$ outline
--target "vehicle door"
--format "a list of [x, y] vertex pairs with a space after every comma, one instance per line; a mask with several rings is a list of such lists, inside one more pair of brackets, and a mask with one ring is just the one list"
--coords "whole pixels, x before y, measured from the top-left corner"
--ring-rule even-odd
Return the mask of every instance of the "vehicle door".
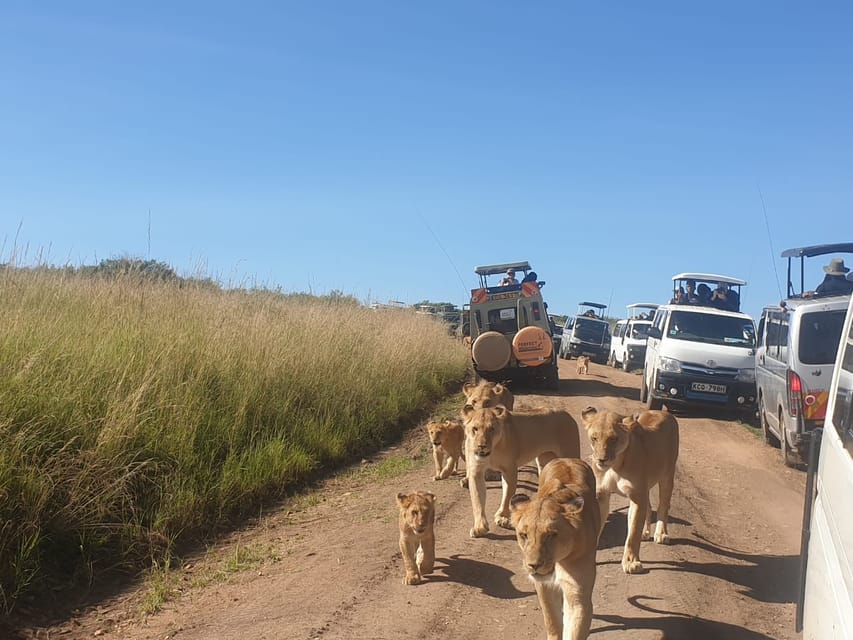
[[616, 362], [621, 364], [626, 359], [625, 340], [625, 336], [627, 332], [628, 322], [618, 322], [614, 330], [612, 341], [612, 350], [614, 354], [614, 358]]
[[665, 328], [669, 313], [667, 309], [658, 309], [655, 314], [647, 343], [646, 355], [643, 374], [646, 380], [647, 385], [651, 385], [651, 377], [654, 373], [656, 365], [660, 352], [662, 339], [665, 334]]
[[564, 325], [561, 340], [561, 351], [564, 355], [570, 353], [570, 346], [575, 320], [575, 316], [568, 316]]
[[807, 547], [807, 563], [805, 567], [805, 589], [803, 607], [803, 640], [848, 640], [853, 637], [853, 558], [850, 552], [853, 547], [853, 510], [849, 507], [853, 489], [853, 380], [853, 334], [849, 321], [845, 327], [847, 332], [841, 344], [842, 352], [837, 362], [815, 478], [816, 491], [811, 513], [808, 538], [803, 540]]
[[822, 305], [814, 310], [806, 308], [800, 316], [795, 331], [791, 334], [790, 359], [794, 372], [800, 377], [802, 384], [803, 417], [805, 421], [801, 426], [817, 426], [824, 420], [828, 403], [829, 387], [845, 317], [846, 310], [828, 308]]
[[[790, 312], [773, 310], [766, 313], [764, 325], [764, 341], [763, 354], [760, 349], [756, 357], [756, 384], [760, 384], [762, 405], [758, 409], [764, 411], [770, 431], [780, 438], [782, 430], [789, 420], [789, 412], [787, 392], [787, 375], [788, 369]], [[762, 382], [758, 381], [760, 375]]]

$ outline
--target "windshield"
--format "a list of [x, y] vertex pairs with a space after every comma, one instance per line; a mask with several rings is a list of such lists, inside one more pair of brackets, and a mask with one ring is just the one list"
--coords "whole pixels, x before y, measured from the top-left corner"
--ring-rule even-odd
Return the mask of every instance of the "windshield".
[[746, 347], [751, 348], [755, 346], [755, 333], [752, 321], [748, 319], [711, 314], [673, 311], [669, 322], [668, 335], [675, 339], [712, 344]]
[[800, 338], [798, 354], [799, 359], [802, 363], [811, 365], [824, 364], [833, 364], [835, 361], [845, 318], [845, 310], [806, 313], [802, 315], [800, 330]]
[[573, 337], [589, 342], [595, 342], [599, 343], [603, 341], [605, 329], [608, 325], [604, 322], [588, 320], [590, 319], [581, 318], [577, 318], [573, 333]]
[[642, 323], [636, 323], [632, 324], [631, 330], [630, 337], [636, 339], [644, 339], [648, 337], [648, 330], [651, 325], [651, 322], [644, 322]]

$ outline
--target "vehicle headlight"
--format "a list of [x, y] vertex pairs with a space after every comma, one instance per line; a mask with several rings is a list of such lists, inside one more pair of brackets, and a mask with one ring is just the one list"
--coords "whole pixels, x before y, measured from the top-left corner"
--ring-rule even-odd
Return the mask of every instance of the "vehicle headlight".
[[739, 369], [737, 374], [735, 378], [738, 381], [751, 382], [755, 381], [755, 368], [745, 368], [743, 369]]
[[573, 344], [580, 344], [581, 342], [581, 340], [579, 338], [573, 337], [569, 341]]
[[660, 357], [658, 364], [658, 369], [661, 371], [671, 373], [682, 373], [681, 363], [677, 360], [672, 358]]

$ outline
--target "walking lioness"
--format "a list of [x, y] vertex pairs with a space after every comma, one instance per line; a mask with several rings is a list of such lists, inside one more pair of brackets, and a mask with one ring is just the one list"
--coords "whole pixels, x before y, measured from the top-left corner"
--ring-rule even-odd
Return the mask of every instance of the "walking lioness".
[[593, 612], [592, 593], [596, 576], [596, 552], [600, 523], [600, 514], [596, 496], [596, 481], [593, 472], [586, 463], [579, 459], [557, 458], [547, 463], [540, 474], [537, 494], [532, 500], [522, 495], [514, 496], [511, 502], [512, 520], [523, 559], [523, 566], [533, 580], [543, 614], [548, 640], [587, 640]]
[[516, 491], [518, 467], [534, 458], [540, 467], [554, 457], [579, 457], [579, 438], [577, 425], [574, 419], [565, 411], [547, 409], [518, 412], [511, 412], [503, 406], [475, 408], [468, 404], [462, 409], [466, 438], [466, 470], [475, 526], [470, 531], [470, 537], [483, 537], [490, 528], [485, 514], [486, 492], [485, 473], [487, 469], [500, 470], [502, 478], [502, 497], [500, 506], [495, 515], [495, 521], [498, 526], [511, 528], [509, 501]]
[[649, 492], [655, 485], [659, 486], [658, 518], [654, 538], [655, 543], [668, 543], [667, 523], [679, 446], [679, 428], [676, 419], [666, 411], [646, 411], [636, 416], [627, 417], [608, 411], [598, 411], [593, 407], [588, 407], [582, 413], [593, 452], [591, 458], [596, 479], [602, 529], [609, 513], [610, 494], [614, 492], [629, 498], [628, 529], [622, 562], [624, 572], [630, 574], [644, 572], [639, 556], [641, 537], [650, 538], [651, 509], [649, 503]]

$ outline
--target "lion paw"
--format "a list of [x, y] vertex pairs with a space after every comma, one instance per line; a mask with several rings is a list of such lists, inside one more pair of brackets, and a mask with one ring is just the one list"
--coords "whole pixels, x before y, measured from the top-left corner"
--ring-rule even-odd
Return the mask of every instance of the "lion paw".
[[670, 537], [667, 533], [659, 532], [661, 533], [656, 532], [654, 536], [654, 542], [658, 544], [670, 544]]
[[486, 525], [481, 527], [474, 527], [470, 529], [469, 534], [471, 538], [477, 538], [485, 536], [488, 532], [488, 526]]
[[433, 478], [434, 481], [437, 481], [443, 479], [440, 475], [435, 475]]
[[495, 519], [495, 523], [499, 526], [507, 529], [514, 530], [514, 527], [512, 525], [510, 517], [501, 515], [496, 515]]
[[647, 528], [643, 530], [642, 535], [642, 540], [650, 540], [652, 539], [652, 535], [651, 530], [650, 528]]
[[467, 477], [463, 477], [465, 478], [460, 479], [459, 483], [462, 488], [466, 488], [467, 489], [469, 485]]
[[629, 574], [640, 574], [646, 572], [642, 564], [639, 560], [622, 560], [622, 566], [624, 573]]
[[403, 580], [403, 585], [414, 585], [419, 584], [422, 580], [420, 576], [415, 574], [407, 574]]

